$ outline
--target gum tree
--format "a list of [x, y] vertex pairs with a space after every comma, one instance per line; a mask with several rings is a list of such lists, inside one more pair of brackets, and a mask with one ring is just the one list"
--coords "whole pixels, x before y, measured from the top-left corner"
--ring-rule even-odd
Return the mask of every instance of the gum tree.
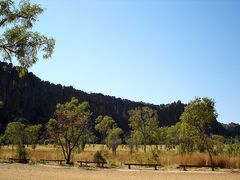
[[26, 159], [26, 150], [25, 145], [27, 144], [31, 144], [35, 147], [38, 140], [38, 136], [41, 125], [36, 125], [28, 126], [23, 123], [19, 121], [14, 121], [16, 122], [12, 122], [8, 123], [8, 124], [5, 131], [5, 139], [7, 139], [12, 145], [16, 145], [17, 147], [16, 151], [18, 158], [22, 160], [22, 162], [27, 162]]
[[205, 98], [200, 98], [198, 97], [193, 100], [189, 102], [180, 118], [181, 119], [182, 127], [185, 130], [186, 136], [190, 138], [198, 148], [202, 148], [201, 147], [205, 148], [209, 155], [210, 161], [212, 165], [213, 162], [212, 156], [213, 150], [212, 135], [211, 130], [213, 122], [215, 121], [217, 117], [217, 113], [215, 109], [215, 103], [213, 99]]
[[129, 121], [129, 127], [134, 131], [132, 131], [133, 133], [138, 132], [142, 137], [143, 138], [144, 152], [146, 152], [146, 148], [147, 142], [149, 142], [152, 136], [157, 129], [158, 127], [158, 118], [157, 111], [146, 106], [147, 107], [138, 107], [134, 109], [129, 111], [129, 116], [130, 114]]
[[21, 0], [17, 6], [15, 0], [0, 0], [0, 30], [1, 34], [0, 39], [0, 52], [2, 57], [4, 61], [10, 62], [14, 59], [16, 59], [20, 67], [17, 69], [20, 71], [20, 75], [24, 75], [28, 68], [38, 61], [38, 51], [42, 54], [44, 59], [51, 57], [55, 45], [55, 41], [53, 38], [49, 38], [43, 35], [36, 31], [33, 31], [33, 27], [34, 23], [38, 20], [38, 16], [44, 11], [40, 5], [36, 4], [32, 4], [27, 0]]
[[101, 135], [101, 139], [104, 144], [106, 140], [106, 137], [109, 131], [117, 126], [116, 125], [116, 124], [113, 118], [109, 116], [106, 115], [106, 116], [99, 115], [96, 119], [95, 122], [95, 128]]
[[89, 120], [91, 115], [91, 113], [89, 110], [89, 105], [86, 101], [80, 104], [76, 98], [72, 98], [71, 101], [64, 104], [58, 104], [55, 111], [54, 116], [47, 124], [48, 131], [50, 136], [52, 140], [61, 146], [63, 154], [67, 164], [71, 164], [71, 155], [73, 150], [78, 144], [81, 137], [85, 134], [85, 130], [87, 129]]

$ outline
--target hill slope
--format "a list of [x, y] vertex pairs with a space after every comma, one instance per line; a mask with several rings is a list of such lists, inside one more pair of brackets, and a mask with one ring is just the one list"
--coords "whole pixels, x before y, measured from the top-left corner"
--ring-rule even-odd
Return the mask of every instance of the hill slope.
[[[108, 115], [113, 117], [121, 128], [127, 133], [129, 132], [128, 123], [128, 111], [135, 107], [148, 105], [157, 110], [159, 117], [159, 122], [160, 126], [168, 126], [173, 125], [178, 122], [180, 116], [184, 110], [185, 105], [179, 101], [168, 104], [154, 105], [141, 102], [134, 102], [132, 101], [94, 93], [89, 94], [79, 90], [77, 90], [72, 87], [66, 87], [59, 84], [56, 85], [46, 81], [43, 81], [31, 73], [26, 74], [23, 78], [19, 78], [16, 68], [9, 64], [0, 62], [0, 99], [3, 103], [3, 106], [0, 110], [0, 120], [2, 125], [0, 131], [2, 131], [8, 122], [17, 118], [22, 117], [26, 118], [30, 124], [39, 124], [37, 123], [45, 124], [53, 114], [57, 103], [64, 103], [68, 101], [73, 97], [78, 98], [80, 102], [84, 101], [88, 101], [90, 105], [90, 108], [93, 113], [91, 120], [90, 126], [93, 127], [95, 118], [99, 115]], [[238, 132], [235, 132], [236, 128], [231, 126], [231, 131], [227, 130], [229, 126], [224, 126], [220, 123], [216, 122], [214, 125], [214, 129], [215, 133], [227, 136], [235, 136], [236, 134], [240, 135], [238, 124], [236, 125]]]

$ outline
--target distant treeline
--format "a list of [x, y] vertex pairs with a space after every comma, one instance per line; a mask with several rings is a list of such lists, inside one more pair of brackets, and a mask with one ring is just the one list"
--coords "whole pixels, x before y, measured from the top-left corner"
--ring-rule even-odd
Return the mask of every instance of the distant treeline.
[[[57, 103], [64, 103], [68, 101], [73, 97], [75, 97], [81, 102], [86, 101], [89, 103], [91, 112], [93, 113], [91, 117], [89, 128], [94, 131], [94, 123], [96, 118], [100, 115], [106, 115], [110, 116], [115, 120], [119, 127], [123, 129], [125, 135], [129, 134], [128, 120], [129, 116], [128, 111], [137, 107], [149, 106], [157, 111], [160, 126], [170, 126], [175, 124], [180, 121], [179, 119], [184, 110], [185, 105], [180, 101], [174, 102], [170, 104], [153, 105], [142, 102], [134, 102], [132, 101], [101, 94], [92, 93], [90, 94], [73, 88], [72, 86], [68, 87], [58, 84], [56, 85], [47, 81], [43, 81], [31, 73], [27, 73], [24, 77], [20, 78], [16, 68], [9, 64], [0, 61], [0, 133], [4, 131], [7, 124], [10, 122], [20, 118], [24, 119], [29, 124], [46, 124], [51, 117], [52, 117]], [[240, 135], [240, 125], [235, 123], [227, 124], [223, 124], [216, 121], [213, 126], [214, 134], [218, 134], [227, 137], [234, 137]], [[100, 135], [95, 132], [98, 136]]]

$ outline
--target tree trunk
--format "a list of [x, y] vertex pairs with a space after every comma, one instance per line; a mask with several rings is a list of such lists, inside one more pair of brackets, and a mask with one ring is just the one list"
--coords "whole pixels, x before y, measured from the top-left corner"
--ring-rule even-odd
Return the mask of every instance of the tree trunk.
[[209, 156], [210, 162], [211, 167], [213, 164], [213, 160], [212, 155], [208, 142], [207, 138], [205, 137], [206, 148]]
[[116, 148], [112, 148], [112, 152], [115, 157], [116, 155]]
[[70, 154], [67, 155], [66, 164], [70, 164], [71, 163], [70, 160]]
[[144, 151], [146, 154], [146, 141], [144, 141]]
[[67, 153], [66, 165], [67, 164], [71, 164], [71, 155], [72, 149], [71, 151], [70, 145]]
[[212, 167], [213, 163], [213, 160], [211, 152], [207, 146], [208, 155], [209, 153], [210, 164]]

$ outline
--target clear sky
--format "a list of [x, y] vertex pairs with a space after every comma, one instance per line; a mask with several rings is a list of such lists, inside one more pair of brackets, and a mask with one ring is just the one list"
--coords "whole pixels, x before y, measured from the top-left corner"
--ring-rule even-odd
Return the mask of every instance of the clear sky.
[[67, 0], [34, 0], [33, 2], [40, 4], [46, 9], [35, 26], [40, 33], [56, 38], [56, 47], [51, 60], [41, 60], [30, 70], [42, 79], [58, 84], [71, 85], [76, 88], [88, 92], [95, 92], [137, 101], [142, 101], [155, 104], [169, 103], [179, 100], [186, 103], [196, 96], [214, 98], [216, 102], [216, 108], [219, 115], [218, 120], [224, 123], [233, 121], [240, 124], [240, 4], [239, 0], [159, 0]]

